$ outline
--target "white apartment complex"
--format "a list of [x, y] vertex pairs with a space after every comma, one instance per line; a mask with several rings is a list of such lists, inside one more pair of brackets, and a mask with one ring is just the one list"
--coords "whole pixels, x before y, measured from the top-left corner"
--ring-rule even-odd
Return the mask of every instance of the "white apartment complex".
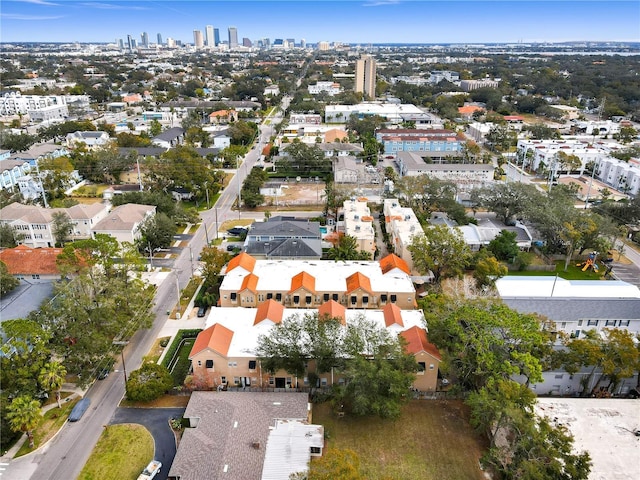
[[312, 95], [316, 95], [324, 92], [329, 96], [333, 96], [342, 92], [340, 84], [338, 83], [327, 81], [318, 82], [314, 85], [308, 85], [308, 93]]
[[0, 116], [25, 115], [29, 115], [33, 118], [41, 120], [49, 120], [55, 118], [63, 118], [69, 115], [66, 98], [65, 96], [57, 95], [25, 95], [15, 92], [10, 92], [3, 95], [0, 99]]
[[385, 226], [395, 253], [399, 257], [406, 262], [408, 267], [412, 273], [414, 273], [412, 255], [408, 248], [411, 245], [414, 235], [424, 235], [423, 229], [415, 214], [411, 208], [401, 207], [398, 199], [384, 199], [383, 211], [385, 216]]
[[358, 199], [351, 200], [345, 200], [343, 204], [344, 222], [338, 224], [338, 230], [343, 230], [345, 234], [356, 239], [359, 250], [371, 254], [372, 259], [376, 249], [375, 235], [375, 231], [373, 227], [373, 217], [367, 204], [366, 200]]

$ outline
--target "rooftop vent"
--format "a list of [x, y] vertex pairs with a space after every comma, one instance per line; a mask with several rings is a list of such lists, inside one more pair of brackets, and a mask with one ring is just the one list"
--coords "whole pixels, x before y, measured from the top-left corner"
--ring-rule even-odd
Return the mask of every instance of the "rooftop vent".
[[260, 442], [255, 441], [253, 442], [252, 443], [252, 448], [253, 448], [257, 450], [261, 449], [260, 448]]

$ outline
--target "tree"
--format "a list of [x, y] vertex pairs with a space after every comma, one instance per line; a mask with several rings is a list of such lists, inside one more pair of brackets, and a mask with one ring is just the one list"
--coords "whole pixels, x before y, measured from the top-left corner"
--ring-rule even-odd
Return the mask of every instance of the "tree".
[[371, 254], [365, 251], [361, 251], [358, 247], [357, 240], [355, 237], [347, 235], [341, 235], [336, 245], [327, 251], [327, 258], [338, 261], [355, 260], [371, 260]]
[[177, 229], [175, 222], [165, 214], [160, 212], [144, 222], [140, 228], [141, 237], [138, 241], [139, 251], [147, 251], [150, 255], [155, 251], [162, 248], [166, 248], [171, 245], [173, 238]]
[[485, 287], [483, 286], [491, 287], [495, 285], [496, 280], [504, 276], [508, 273], [507, 267], [501, 263], [493, 255], [486, 255], [477, 261], [474, 271], [474, 276], [479, 287]]
[[145, 363], [139, 369], [132, 372], [126, 384], [126, 394], [128, 399], [134, 401], [148, 402], [154, 400], [162, 395], [172, 388], [173, 384], [173, 379], [167, 368], [156, 363]]
[[73, 174], [75, 169], [70, 159], [65, 156], [54, 158], [47, 158], [39, 160], [40, 176], [44, 189], [50, 199], [64, 198], [66, 190], [74, 185]]
[[4, 223], [0, 224], [0, 247], [5, 248], [12, 248], [18, 245], [18, 243], [22, 240], [23, 236], [18, 234], [12, 227], [11, 225]]
[[38, 379], [38, 381], [43, 388], [47, 391], [55, 390], [56, 396], [56, 400], [58, 404], [58, 408], [61, 408], [60, 400], [61, 396], [60, 390], [65, 380], [66, 374], [67, 373], [65, 367], [59, 362], [52, 361], [46, 364], [41, 370]]
[[10, 274], [6, 265], [4, 262], [0, 261], [0, 298], [4, 296], [15, 289], [21, 282], [11, 274]]
[[63, 247], [69, 241], [69, 237], [73, 230], [74, 225], [67, 213], [60, 211], [52, 213], [52, 232], [56, 242], [56, 246]]
[[23, 395], [16, 398], [12, 401], [8, 408], [7, 417], [9, 421], [10, 427], [13, 431], [20, 431], [26, 433], [29, 440], [29, 447], [33, 448], [34, 444], [32, 431], [38, 424], [42, 416], [39, 402], [27, 395]]
[[230, 254], [216, 247], [204, 247], [201, 253], [201, 260], [204, 264], [203, 269], [203, 276], [207, 285], [214, 285], [216, 282], [224, 265], [228, 262], [231, 257]]
[[158, 120], [157, 119], [153, 119], [150, 124], [149, 127], [149, 133], [151, 137], [155, 137], [161, 133], [162, 131], [162, 126]]
[[490, 187], [477, 189], [472, 192], [472, 201], [478, 205], [485, 207], [496, 214], [507, 224], [512, 223], [514, 218], [527, 212], [531, 205], [541, 204], [543, 196], [536, 189], [533, 185], [521, 183], [498, 183]]
[[361, 480], [360, 467], [360, 460], [357, 454], [353, 450], [345, 449], [328, 448], [323, 453], [322, 457], [315, 459], [310, 463], [308, 472], [306, 476], [306, 480], [333, 480], [337, 479], [344, 480]]
[[408, 249], [411, 253], [415, 269], [423, 275], [432, 272], [436, 284], [440, 283], [443, 278], [460, 276], [470, 260], [470, 251], [468, 246], [465, 242], [461, 232], [457, 229], [450, 229], [444, 225], [435, 225], [427, 228], [423, 234], [414, 235]]
[[12, 151], [13, 152], [21, 152], [27, 150], [38, 141], [38, 137], [33, 135], [25, 134], [15, 134], [7, 133], [3, 130], [0, 130], [0, 148]]
[[492, 252], [497, 259], [503, 261], [509, 261], [514, 259], [520, 251], [516, 241], [517, 233], [506, 230], [501, 230], [500, 234], [490, 241], [487, 249]]
[[630, 143], [636, 139], [638, 135], [638, 133], [634, 127], [630, 126], [621, 126], [619, 133], [615, 136], [617, 140], [624, 144]]
[[234, 145], [241, 145], [246, 146], [251, 144], [255, 138], [258, 132], [258, 125], [254, 122], [239, 121], [234, 123], [229, 127], [228, 132], [231, 138], [231, 143]]

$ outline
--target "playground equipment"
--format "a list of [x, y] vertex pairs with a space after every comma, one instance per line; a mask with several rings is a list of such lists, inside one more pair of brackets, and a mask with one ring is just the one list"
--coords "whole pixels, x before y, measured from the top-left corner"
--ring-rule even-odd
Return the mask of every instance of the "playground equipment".
[[585, 262], [576, 264], [576, 266], [581, 267], [583, 272], [591, 268], [594, 272], [598, 272], [599, 268], [596, 262], [597, 252], [593, 251], [589, 256]]

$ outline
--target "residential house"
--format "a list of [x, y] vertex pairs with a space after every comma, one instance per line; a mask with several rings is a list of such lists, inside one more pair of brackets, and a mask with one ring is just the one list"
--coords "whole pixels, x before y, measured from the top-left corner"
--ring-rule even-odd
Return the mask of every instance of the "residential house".
[[117, 207], [112, 211], [92, 228], [93, 235], [100, 234], [104, 234], [109, 235], [117, 239], [119, 243], [126, 242], [134, 243], [141, 235], [140, 230], [144, 222], [154, 216], [156, 212], [156, 206], [136, 204], [125, 204]]
[[8, 248], [0, 250], [0, 261], [6, 264], [8, 273], [21, 280], [28, 280], [29, 282], [59, 280], [61, 275], [57, 263], [57, 258], [62, 252], [62, 248], [32, 248], [25, 245], [20, 245], [14, 248]]
[[337, 157], [356, 156], [364, 151], [363, 147], [359, 144], [345, 143], [332, 142], [330, 143], [320, 143], [316, 146], [324, 153], [325, 157]]
[[415, 214], [411, 208], [401, 207], [398, 199], [385, 199], [383, 205], [383, 211], [385, 218], [385, 222], [386, 230], [390, 238], [394, 253], [403, 260], [408, 267], [409, 271], [413, 273], [413, 262], [412, 255], [408, 248], [412, 244], [414, 235], [424, 235], [422, 227]]
[[110, 138], [107, 132], [99, 131], [77, 131], [66, 135], [66, 142], [67, 146], [72, 149], [80, 144], [84, 145], [87, 149], [92, 150], [98, 147], [103, 147], [109, 143]]
[[291, 309], [272, 299], [261, 302], [256, 308], [217, 308], [209, 315], [204, 329], [198, 336], [189, 356], [192, 365], [195, 383], [207, 388], [240, 387], [250, 389], [274, 389], [324, 387], [345, 383], [343, 377], [336, 371], [316, 372], [313, 360], [309, 360], [308, 371], [317, 373], [317, 385], [310, 385], [308, 374], [300, 379], [285, 371], [269, 372], [263, 369], [260, 359], [255, 355], [260, 335], [268, 335], [272, 328], [286, 319], [299, 322], [307, 315], [335, 318], [346, 328], [364, 318], [372, 323], [378, 328], [385, 329], [393, 336], [401, 336], [407, 341], [407, 351], [415, 356], [422, 373], [417, 376], [414, 387], [421, 391], [435, 391], [437, 387], [437, 375], [441, 357], [436, 347], [428, 342], [423, 312], [419, 310], [402, 310], [397, 304], [389, 303], [378, 309], [348, 309], [343, 305], [331, 299], [311, 309]]
[[481, 247], [485, 247], [504, 230], [511, 232], [516, 233], [515, 241], [520, 250], [527, 251], [531, 248], [532, 240], [531, 234], [526, 226], [519, 222], [511, 226], [506, 225], [496, 219], [483, 218], [479, 220], [477, 225], [473, 224], [452, 227], [457, 229], [462, 233], [465, 243], [469, 246], [472, 251], [479, 251]]
[[321, 456], [324, 445], [324, 431], [322, 426], [311, 424], [311, 406], [306, 393], [238, 392], [193, 392], [183, 416], [189, 426], [184, 429], [176, 454], [168, 473], [169, 479], [198, 480], [205, 478], [211, 480], [289, 480], [293, 474], [308, 471], [311, 456]]
[[331, 128], [331, 129], [325, 132], [323, 140], [326, 143], [330, 143], [338, 141], [341, 142], [348, 138], [348, 134], [345, 130], [335, 128]]
[[237, 111], [233, 110], [226, 110], [219, 110], [212, 112], [209, 116], [209, 123], [218, 125], [222, 124], [226, 124], [238, 121], [238, 115]]
[[280, 95], [279, 85], [270, 85], [266, 87], [265, 88], [263, 94], [265, 97], [268, 96], [276, 96]]
[[295, 124], [318, 125], [322, 125], [322, 118], [319, 114], [305, 113], [299, 113], [293, 112], [290, 114], [289, 123], [291, 125]]
[[319, 260], [322, 255], [320, 224], [306, 220], [297, 220], [292, 217], [273, 217], [264, 222], [254, 222], [246, 237], [244, 245], [244, 251], [256, 259], [303, 260]]
[[345, 183], [359, 184], [364, 183], [365, 175], [365, 167], [364, 163], [355, 157], [351, 156], [337, 156], [333, 163], [333, 169], [334, 181], [336, 184]]
[[337, 227], [338, 232], [342, 231], [345, 235], [353, 237], [356, 241], [359, 251], [368, 253], [373, 258], [376, 250], [375, 233], [373, 226], [373, 217], [367, 204], [367, 199], [358, 199], [345, 200], [343, 203], [342, 211], [338, 213], [343, 215], [344, 220], [338, 222]]
[[169, 149], [181, 145], [184, 141], [184, 129], [177, 127], [173, 127], [161, 133], [152, 139], [152, 144], [161, 147]]
[[402, 309], [416, 309], [415, 288], [408, 274], [395, 271], [384, 273], [378, 261], [323, 261], [289, 260], [283, 261], [259, 260], [244, 252], [230, 260], [226, 269], [220, 289], [220, 307], [256, 307], [265, 300], [273, 299], [289, 308], [314, 308], [332, 299], [351, 308], [374, 309], [379, 308], [389, 303], [395, 303]]
[[0, 160], [0, 188], [12, 191], [18, 184], [18, 179], [27, 175], [31, 172], [32, 166], [27, 160], [21, 159], [13, 159], [8, 158]]

